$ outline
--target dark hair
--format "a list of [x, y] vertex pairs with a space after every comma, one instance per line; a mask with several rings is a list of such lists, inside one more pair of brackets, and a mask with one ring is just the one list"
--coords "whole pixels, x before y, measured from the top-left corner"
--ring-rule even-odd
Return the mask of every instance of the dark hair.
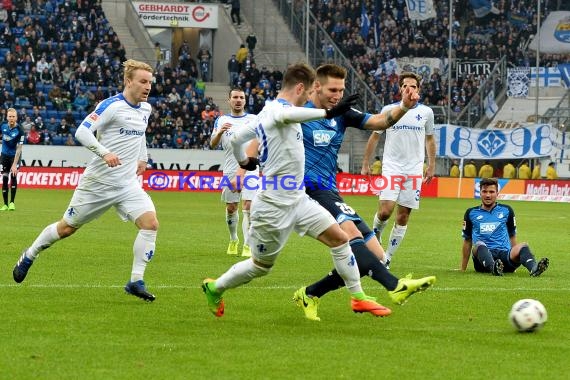
[[235, 87], [231, 87], [228, 93], [228, 98], [230, 98], [233, 91], [244, 92], [244, 91], [241, 87], [237, 86], [233, 86]]
[[420, 88], [421, 80], [423, 78], [419, 75], [412, 72], [402, 72], [399, 77], [399, 86], [401, 87], [403, 86], [403, 82], [405, 78], [411, 78], [416, 80], [418, 89]]
[[480, 188], [481, 188], [494, 185], [497, 189], [497, 191], [499, 187], [498, 184], [498, 180], [495, 178], [482, 178], [480, 181]]
[[323, 82], [330, 77], [338, 79], [345, 79], [347, 74], [347, 70], [345, 68], [335, 64], [324, 64], [319, 66], [316, 70], [317, 79], [321, 82]]
[[312, 86], [315, 80], [316, 76], [315, 70], [306, 63], [297, 63], [288, 67], [284, 75], [283, 82], [283, 88], [291, 88], [295, 86], [299, 83], [303, 84], [306, 89]]

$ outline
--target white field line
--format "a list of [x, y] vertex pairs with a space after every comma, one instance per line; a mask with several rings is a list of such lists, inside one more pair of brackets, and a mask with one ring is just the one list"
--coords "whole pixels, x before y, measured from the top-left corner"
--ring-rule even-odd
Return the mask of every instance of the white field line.
[[[446, 292], [459, 292], [466, 291], [494, 293], [524, 291], [543, 292], [569, 292], [570, 288], [539, 288], [534, 286], [530, 287], [519, 287], [515, 288], [511, 287], [506, 288], [474, 287], [438, 287], [437, 285], [427, 291]], [[4, 284], [0, 283], [0, 288], [15, 288], [19, 287], [28, 288], [65, 289], [110, 289], [123, 288], [124, 285], [83, 284]], [[256, 286], [248, 285], [244, 287], [251, 289], [270, 290], [297, 290], [301, 285], [265, 286]], [[149, 284], [149, 289], [198, 289], [200, 286], [174, 285], [155, 285]]]

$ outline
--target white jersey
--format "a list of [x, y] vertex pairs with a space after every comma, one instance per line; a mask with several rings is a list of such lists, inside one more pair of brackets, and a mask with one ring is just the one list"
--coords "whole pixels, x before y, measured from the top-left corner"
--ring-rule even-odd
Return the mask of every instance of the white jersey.
[[291, 122], [287, 123], [283, 122], [283, 112], [293, 106], [282, 98], [267, 102], [258, 116], [257, 137], [259, 141], [259, 159], [263, 176], [260, 180], [260, 190], [257, 195], [266, 202], [278, 205], [293, 205], [306, 195], [303, 187], [304, 179], [305, 152], [304, 148], [302, 130], [300, 123]]
[[113, 168], [109, 167], [101, 157], [95, 156], [88, 165], [83, 175], [82, 181], [91, 181], [115, 187], [122, 187], [137, 180], [136, 174], [138, 161], [147, 161], [147, 154], [145, 133], [151, 111], [151, 105], [145, 101], [136, 106], [129, 104], [121, 93], [100, 102], [96, 109], [84, 119], [78, 128], [87, 128], [92, 132], [97, 132], [97, 136], [100, 143], [111, 152], [118, 156], [121, 164]]
[[[224, 153], [223, 174], [228, 178], [233, 179], [239, 166], [237, 161], [233, 154], [233, 149], [230, 142], [237, 129], [246, 128], [250, 129], [251, 131], [255, 131], [257, 120], [257, 116], [247, 113], [242, 116], [223, 115], [217, 118], [214, 124], [212, 135], [217, 134], [219, 129], [226, 123], [228, 123], [232, 125], [230, 129], [224, 132], [220, 141]], [[246, 175], [256, 175], [256, 172], [247, 172]], [[242, 149], [246, 148], [249, 142], [247, 142], [242, 145]]]
[[[396, 124], [386, 130], [386, 136], [382, 164], [382, 172], [384, 176], [387, 173], [413, 175], [423, 175], [423, 168], [425, 156], [425, 145], [426, 135], [434, 135], [434, 115], [431, 108], [422, 104], [418, 104], [407, 112]], [[393, 107], [398, 107], [400, 103], [396, 103], [385, 106], [380, 112], [383, 113], [390, 111]]]

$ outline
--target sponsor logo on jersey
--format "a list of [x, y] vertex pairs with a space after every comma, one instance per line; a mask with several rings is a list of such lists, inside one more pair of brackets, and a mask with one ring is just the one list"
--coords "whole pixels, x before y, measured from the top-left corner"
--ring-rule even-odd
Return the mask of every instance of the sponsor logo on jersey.
[[94, 112], [92, 112], [88, 117], [88, 119], [94, 122], [98, 120], [99, 116]]
[[144, 131], [139, 131], [134, 129], [130, 129], [120, 128], [119, 131], [120, 135], [131, 136], [142, 136], [144, 135]]
[[314, 146], [326, 146], [330, 145], [330, 143], [336, 132], [332, 131], [324, 130], [314, 130], [313, 133]]
[[498, 227], [499, 223], [495, 223], [491, 222], [492, 223], [481, 223], [479, 229], [481, 234], [492, 234], [495, 230]]

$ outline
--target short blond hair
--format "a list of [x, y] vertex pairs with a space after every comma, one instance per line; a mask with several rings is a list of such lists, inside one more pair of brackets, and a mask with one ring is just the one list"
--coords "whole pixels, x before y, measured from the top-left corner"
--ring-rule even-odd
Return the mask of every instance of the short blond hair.
[[123, 62], [124, 72], [124, 81], [126, 82], [127, 79], [132, 79], [136, 70], [144, 70], [150, 72], [152, 75], [154, 71], [152, 67], [148, 64], [144, 62], [131, 59], [126, 60], [128, 61]]

